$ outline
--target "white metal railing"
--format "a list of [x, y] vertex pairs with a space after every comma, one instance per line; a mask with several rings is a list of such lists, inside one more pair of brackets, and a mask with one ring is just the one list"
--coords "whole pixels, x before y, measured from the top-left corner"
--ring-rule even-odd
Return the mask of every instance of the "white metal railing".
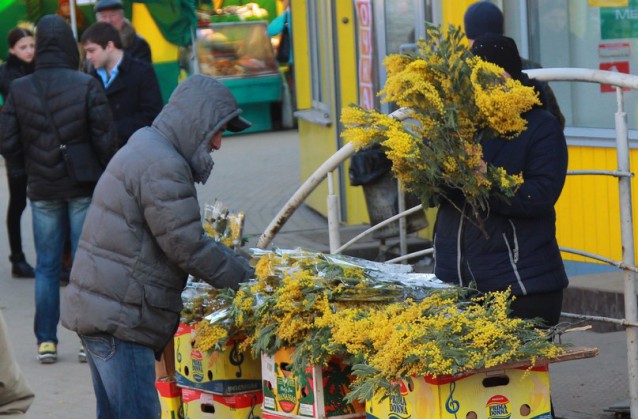
[[[592, 170], [570, 171], [568, 175], [600, 175], [617, 177], [619, 184], [622, 254], [622, 261], [616, 261], [592, 253], [561, 247], [561, 251], [580, 255], [607, 263], [624, 270], [624, 289], [625, 319], [612, 319], [606, 317], [563, 313], [564, 317], [580, 318], [595, 321], [604, 321], [624, 326], [626, 334], [631, 418], [638, 419], [638, 306], [636, 274], [638, 270], [635, 265], [634, 234], [632, 214], [631, 181], [632, 174], [630, 168], [627, 118], [623, 103], [623, 88], [638, 89], [638, 76], [600, 70], [568, 68], [543, 69], [526, 70], [530, 77], [543, 81], [587, 82], [612, 85], [616, 87], [617, 109], [615, 116], [615, 123], [617, 158], [617, 171]], [[328, 221], [331, 253], [339, 253], [362, 238], [390, 223], [400, 219], [400, 241], [401, 255], [387, 262], [399, 262], [433, 253], [433, 249], [427, 249], [407, 255], [405, 216], [423, 209], [420, 205], [405, 211], [402, 194], [399, 199], [399, 214], [373, 226], [343, 245], [340, 245], [338, 200], [334, 193], [332, 174], [355, 151], [352, 144], [346, 144], [320, 166], [300, 187], [269, 224], [257, 243], [257, 247], [263, 248], [269, 245], [273, 238], [293, 213], [325, 178], [328, 178]], [[402, 121], [409, 117], [409, 109], [401, 108], [390, 115], [395, 118]]]

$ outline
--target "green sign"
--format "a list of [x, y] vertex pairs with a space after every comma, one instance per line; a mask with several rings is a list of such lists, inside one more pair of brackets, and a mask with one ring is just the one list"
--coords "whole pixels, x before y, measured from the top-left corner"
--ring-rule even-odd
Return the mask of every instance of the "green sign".
[[638, 38], [638, 0], [629, 0], [628, 7], [610, 7], [600, 8], [600, 16], [601, 38], [603, 40], [625, 38]]

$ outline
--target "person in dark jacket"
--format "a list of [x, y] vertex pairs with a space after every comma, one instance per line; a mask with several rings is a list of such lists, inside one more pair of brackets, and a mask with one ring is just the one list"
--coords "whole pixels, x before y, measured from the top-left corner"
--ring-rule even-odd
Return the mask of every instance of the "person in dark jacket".
[[121, 0], [99, 0], [94, 7], [97, 22], [104, 22], [112, 24], [118, 30], [122, 41], [123, 49], [132, 56], [148, 63], [152, 63], [152, 58], [150, 46], [146, 40], [137, 34], [130, 22], [124, 17], [124, 7]]
[[132, 134], [140, 128], [150, 125], [162, 108], [163, 104], [159, 84], [153, 68], [150, 64], [137, 59], [122, 50], [122, 44], [117, 30], [110, 24], [103, 22], [98, 22], [86, 29], [81, 38], [82, 45], [86, 53], [86, 57], [93, 67], [91, 74], [101, 82], [105, 90], [117, 127], [120, 148], [126, 143]]
[[62, 325], [79, 334], [86, 348], [96, 396], [98, 418], [159, 417], [159, 403], [154, 384], [155, 379], [154, 360], [171, 340], [177, 328], [182, 307], [181, 294], [189, 273], [219, 288], [229, 287], [237, 289], [239, 283], [251, 277], [252, 271], [245, 260], [204, 234], [195, 182], [206, 183], [213, 166], [211, 151], [220, 149], [222, 132], [226, 129], [237, 132], [251, 126], [239, 116], [241, 112], [232, 94], [222, 83], [208, 76], [196, 75], [180, 83], [168, 102], [151, 126], [138, 130], [110, 162], [98, 184], [88, 213], [68, 286], [65, 290], [62, 318]]
[[[466, 34], [471, 46], [475, 39], [485, 34], [491, 33], [500, 35], [504, 35], [504, 17], [502, 11], [495, 5], [487, 1], [480, 1], [470, 5], [467, 9], [464, 15], [464, 25]], [[561, 111], [557, 100], [553, 91], [547, 82], [538, 82], [544, 97], [543, 104], [548, 111], [558, 119], [562, 130], [565, 128], [565, 118]], [[521, 57], [522, 66], [522, 70], [543, 68], [541, 65], [528, 59]]]
[[[9, 257], [12, 267], [12, 275], [17, 278], [33, 278], [35, 273], [32, 267], [26, 260], [22, 247], [21, 224], [21, 218], [27, 203], [27, 177], [23, 165], [11, 165], [8, 161], [6, 165], [9, 190], [9, 203], [7, 213], [7, 228], [11, 253]], [[16, 79], [32, 73], [34, 68], [35, 39], [32, 32], [26, 29], [18, 27], [11, 30], [8, 34], [9, 55], [6, 62], [0, 66], [0, 94], [5, 101], [8, 96], [10, 83]]]
[[37, 260], [35, 280], [36, 311], [34, 328], [38, 346], [38, 358], [43, 364], [57, 361], [57, 326], [60, 315], [60, 273], [64, 239], [69, 227], [73, 254], [76, 247], [95, 184], [78, 182], [70, 175], [62, 151], [72, 143], [89, 143], [102, 164], [106, 166], [115, 150], [115, 130], [108, 102], [98, 81], [94, 77], [78, 72], [79, 52], [71, 29], [61, 16], [47, 15], [37, 25], [35, 73], [18, 79], [11, 84], [7, 100], [0, 118], [0, 152], [10, 164], [21, 165], [26, 169], [28, 184], [28, 196], [31, 202], [34, 239]]
[[[522, 318], [542, 318], [548, 327], [558, 323], [562, 306], [562, 293], [568, 282], [555, 235], [555, 204], [559, 197], [565, 181], [567, 166], [567, 148], [565, 138], [558, 122], [548, 111], [539, 106], [523, 114], [527, 122], [527, 129], [514, 139], [489, 138], [482, 141], [483, 157], [487, 163], [503, 168], [510, 174], [522, 173], [523, 183], [508, 203], [496, 198], [489, 200], [489, 208], [483, 215], [483, 230], [473, 218], [460, 191], [450, 191], [447, 197], [453, 202], [442, 200], [437, 216], [434, 240], [436, 276], [446, 282], [464, 286], [474, 283], [479, 291], [498, 291], [510, 288], [517, 299], [512, 303], [513, 315]], [[522, 66], [516, 45], [512, 39], [490, 34], [476, 39], [471, 50], [476, 55], [505, 69], [505, 75], [527, 84], [534, 84], [521, 72]]]

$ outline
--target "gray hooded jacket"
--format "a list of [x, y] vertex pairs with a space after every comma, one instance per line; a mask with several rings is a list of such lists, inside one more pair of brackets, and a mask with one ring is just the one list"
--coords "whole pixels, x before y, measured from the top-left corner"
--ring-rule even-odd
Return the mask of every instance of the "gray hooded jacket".
[[207, 76], [193, 76], [180, 84], [151, 127], [140, 129], [112, 159], [98, 183], [85, 222], [72, 270], [70, 282], [65, 291], [61, 320], [64, 326], [82, 335], [89, 335], [104, 332], [126, 341], [142, 344], [160, 352], [170, 340], [177, 326], [182, 305], [180, 295], [189, 273], [215, 286], [236, 288], [237, 284], [250, 276], [252, 270], [244, 260], [204, 235], [194, 182], [206, 182], [214, 163], [207, 149], [212, 135], [241, 112], [229, 90], [219, 82]]

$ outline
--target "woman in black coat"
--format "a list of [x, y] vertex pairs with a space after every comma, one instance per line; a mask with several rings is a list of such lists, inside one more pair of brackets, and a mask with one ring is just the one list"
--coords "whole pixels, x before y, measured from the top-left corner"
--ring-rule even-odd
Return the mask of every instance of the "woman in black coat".
[[[7, 228], [11, 250], [10, 260], [12, 264], [12, 276], [19, 278], [34, 278], [34, 270], [26, 261], [22, 248], [21, 231], [21, 216], [26, 206], [27, 192], [27, 177], [23, 166], [15, 167], [7, 162], [7, 175], [10, 195], [7, 216]], [[9, 86], [13, 80], [32, 73], [34, 69], [35, 40], [32, 32], [26, 29], [17, 27], [11, 30], [8, 35], [9, 55], [6, 62], [0, 66], [0, 93], [5, 101], [8, 96]]]
[[[488, 138], [482, 141], [483, 157], [487, 163], [503, 168], [510, 174], [522, 173], [524, 182], [513, 197], [507, 203], [495, 198], [490, 200], [489, 212], [485, 213], [481, 230], [470, 213], [461, 194], [452, 190], [448, 197], [453, 203], [443, 200], [438, 211], [434, 242], [435, 252], [435, 274], [441, 280], [462, 286], [475, 284], [479, 291], [500, 291], [510, 288], [516, 298], [512, 305], [513, 315], [522, 318], [542, 318], [548, 327], [558, 324], [561, 312], [563, 289], [567, 287], [568, 282], [556, 238], [555, 213], [554, 206], [560, 195], [565, 181], [567, 168], [567, 148], [564, 135], [557, 119], [540, 105], [522, 115], [527, 121], [527, 129], [514, 139]], [[501, 35], [486, 35], [475, 40], [471, 52], [485, 61], [496, 64], [505, 69], [505, 76], [519, 80], [524, 85], [534, 86], [540, 94], [538, 86], [521, 71], [522, 64], [514, 41]]]

